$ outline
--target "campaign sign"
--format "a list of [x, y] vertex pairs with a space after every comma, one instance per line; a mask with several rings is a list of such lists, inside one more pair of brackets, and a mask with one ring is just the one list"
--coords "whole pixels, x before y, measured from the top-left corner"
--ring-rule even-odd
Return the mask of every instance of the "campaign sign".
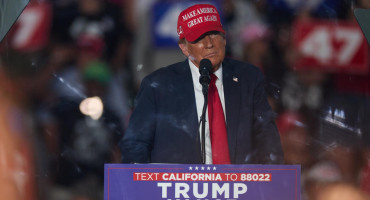
[[30, 2], [19, 17], [10, 31], [7, 37], [11, 48], [20, 51], [33, 51], [38, 50], [45, 47], [49, 41], [49, 34], [51, 26], [52, 12], [52, 8], [50, 3], [46, 2]]
[[243, 200], [260, 200], [264, 199], [285, 200], [300, 200], [300, 165], [198, 165], [194, 164], [190, 165], [178, 164], [106, 164], [105, 169], [104, 200], [137, 200], [150, 199], [159, 200], [163, 199], [168, 200], [186, 199], [207, 200], [215, 199], [230, 200], [240, 199]]
[[319, 68], [323, 71], [332, 72], [343, 72], [359, 74], [366, 73], [369, 68], [369, 54], [368, 45], [359, 25], [357, 23], [343, 22], [337, 21], [335, 22], [319, 20], [317, 21], [308, 21], [310, 22], [297, 21], [293, 27], [293, 44], [299, 55], [294, 67], [297, 68]]

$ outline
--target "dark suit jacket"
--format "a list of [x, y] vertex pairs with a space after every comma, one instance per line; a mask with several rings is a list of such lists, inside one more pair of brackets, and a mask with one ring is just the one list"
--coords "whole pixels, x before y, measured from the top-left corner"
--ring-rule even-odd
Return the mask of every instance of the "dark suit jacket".
[[[124, 163], [201, 163], [201, 150], [200, 137], [198, 131], [198, 119], [192, 77], [188, 60], [159, 69], [143, 79], [139, 92], [136, 98], [136, 106], [130, 120], [128, 128], [120, 144]], [[229, 149], [231, 162], [235, 164], [260, 163], [281, 163], [283, 159], [279, 135], [274, 120], [274, 115], [268, 103], [264, 88], [263, 75], [259, 69], [249, 64], [229, 59], [225, 59], [223, 63], [223, 79]]]

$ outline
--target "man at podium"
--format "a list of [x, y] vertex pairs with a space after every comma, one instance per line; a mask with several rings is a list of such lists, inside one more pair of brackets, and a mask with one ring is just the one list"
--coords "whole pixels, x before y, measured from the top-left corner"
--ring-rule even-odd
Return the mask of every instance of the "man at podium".
[[[124, 136], [120, 142], [120, 146], [124, 163], [137, 163], [226, 164], [278, 164], [283, 162], [283, 155], [279, 135], [274, 120], [275, 115], [269, 106], [264, 88], [263, 75], [259, 69], [251, 64], [225, 58], [225, 48], [226, 44], [225, 33], [221, 23], [219, 14], [215, 6], [208, 4], [198, 4], [187, 8], [181, 12], [178, 18], [177, 31], [179, 38], [179, 46], [182, 52], [187, 58], [186, 60], [160, 69], [147, 76], [143, 80], [135, 102], [135, 108]], [[201, 123], [203, 115], [205, 120]]]

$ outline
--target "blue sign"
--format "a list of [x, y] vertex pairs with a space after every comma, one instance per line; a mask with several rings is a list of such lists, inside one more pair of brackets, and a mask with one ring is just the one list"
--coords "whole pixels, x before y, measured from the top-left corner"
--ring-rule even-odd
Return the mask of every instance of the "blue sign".
[[300, 200], [300, 165], [205, 165], [161, 164], [105, 164], [105, 200], [134, 200], [153, 199], [158, 200], [163, 199], [167, 200], [188, 199], [225, 199], [236, 199], [247, 200], [256, 199], [293, 200]]

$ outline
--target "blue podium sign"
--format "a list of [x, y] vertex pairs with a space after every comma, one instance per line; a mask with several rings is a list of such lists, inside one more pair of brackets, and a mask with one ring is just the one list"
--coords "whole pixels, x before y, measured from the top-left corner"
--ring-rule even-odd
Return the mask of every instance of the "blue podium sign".
[[104, 200], [139, 200], [148, 199], [159, 200], [163, 199], [168, 200], [188, 199], [205, 200], [217, 199], [230, 200], [240, 199], [243, 200], [260, 200], [264, 199], [285, 200], [300, 200], [300, 165], [205, 165], [161, 164], [105, 164], [105, 177]]

